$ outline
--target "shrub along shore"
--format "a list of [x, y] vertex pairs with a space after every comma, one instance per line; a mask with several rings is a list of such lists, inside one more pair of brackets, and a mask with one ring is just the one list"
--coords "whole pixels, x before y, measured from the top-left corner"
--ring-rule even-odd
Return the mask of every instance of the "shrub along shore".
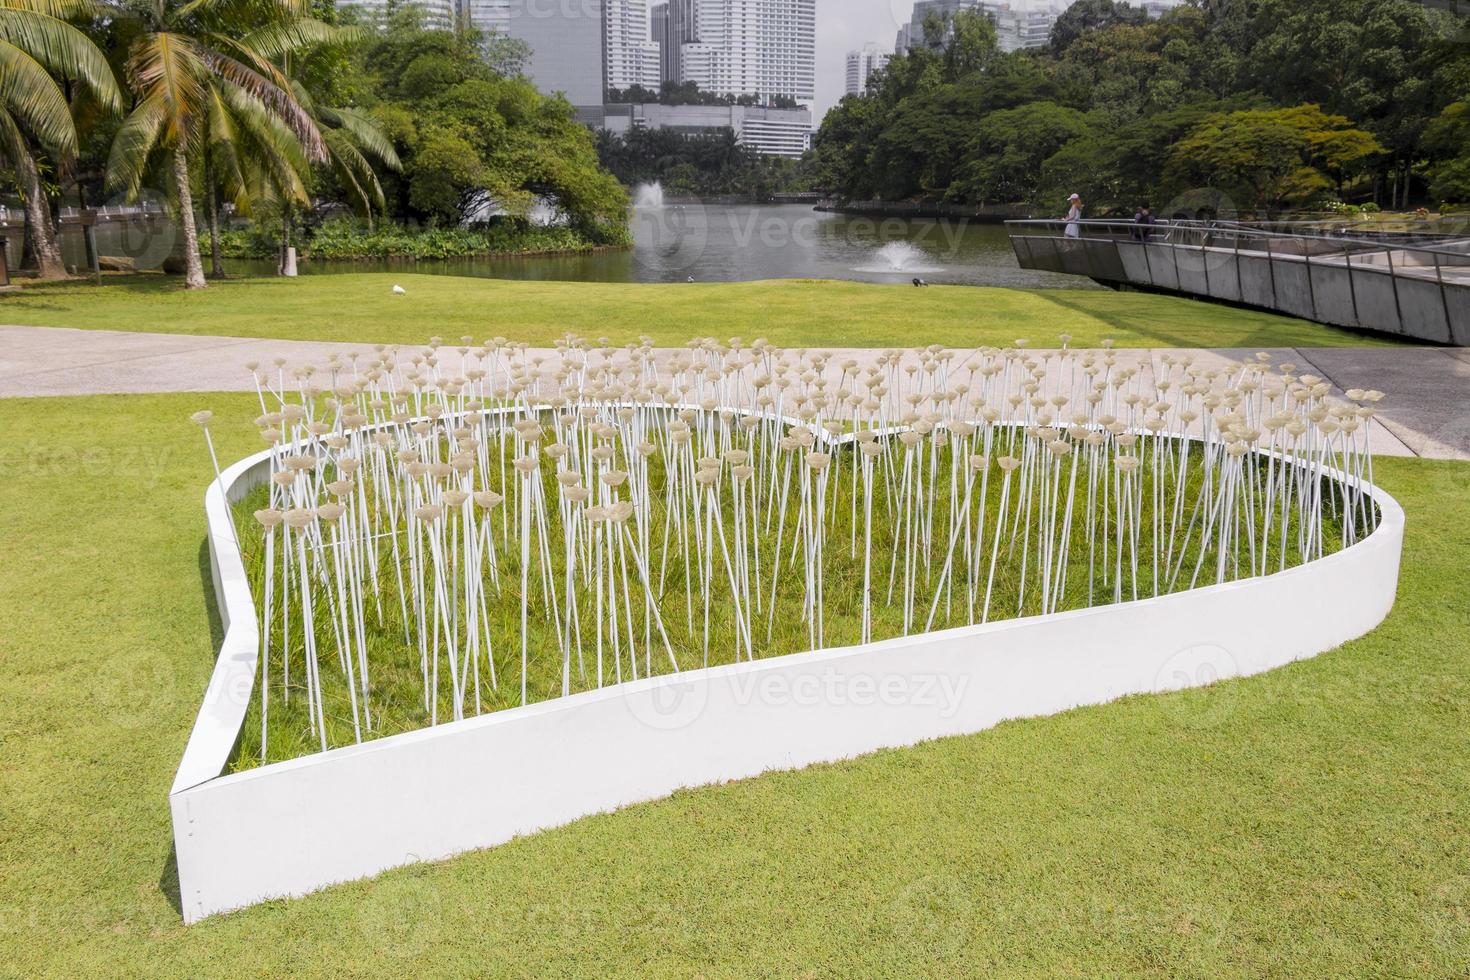
[[[595, 239], [576, 229], [565, 227], [528, 227], [516, 222], [496, 223], [473, 228], [449, 227], [413, 228], [395, 224], [380, 224], [370, 229], [361, 222], [340, 220], [327, 222], [308, 232], [296, 245], [301, 259], [329, 260], [486, 258], [496, 256], [578, 254], [630, 248], [632, 241], [616, 236]], [[273, 259], [278, 253], [279, 239], [274, 235], [251, 227], [221, 234], [221, 253], [226, 258]]]

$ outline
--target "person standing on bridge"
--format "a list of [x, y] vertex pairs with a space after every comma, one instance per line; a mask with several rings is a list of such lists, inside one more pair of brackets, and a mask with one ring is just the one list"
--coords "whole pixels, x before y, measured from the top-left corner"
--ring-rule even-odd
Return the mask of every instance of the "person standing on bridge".
[[1080, 222], [1082, 217], [1083, 205], [1080, 195], [1073, 193], [1069, 199], [1069, 210], [1066, 217], [1065, 237], [1072, 238], [1080, 238]]
[[1149, 204], [1145, 202], [1140, 207], [1134, 218], [1134, 225], [1133, 238], [1137, 241], [1148, 241], [1152, 236], [1155, 219], [1151, 212]]

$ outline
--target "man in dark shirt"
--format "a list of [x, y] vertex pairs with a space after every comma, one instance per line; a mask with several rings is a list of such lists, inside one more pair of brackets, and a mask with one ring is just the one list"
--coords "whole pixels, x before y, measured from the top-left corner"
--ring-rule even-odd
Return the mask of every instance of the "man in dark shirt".
[[1135, 227], [1133, 234], [1134, 239], [1138, 241], [1147, 241], [1152, 235], [1152, 227], [1155, 223], [1155, 219], [1151, 212], [1149, 204], [1143, 203], [1134, 218]]

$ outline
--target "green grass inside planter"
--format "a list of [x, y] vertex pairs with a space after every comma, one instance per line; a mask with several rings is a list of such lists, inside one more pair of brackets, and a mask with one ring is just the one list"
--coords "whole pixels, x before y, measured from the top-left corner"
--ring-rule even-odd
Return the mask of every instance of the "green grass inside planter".
[[[1021, 474], [1015, 474], [1006, 503], [1007, 525], [997, 549], [994, 534], [1006, 482], [995, 457], [972, 483], [971, 527], [987, 522], [971, 574], [960, 535], [950, 576], [943, 576], [953, 511], [964, 503], [965, 472], [946, 443], [907, 451], [894, 439], [874, 465], [871, 550], [865, 549], [862, 483], [854, 491], [851, 446], [835, 452], [826, 490], [820, 649], [861, 643], [865, 554], [871, 553], [872, 637], [877, 641], [905, 635], [905, 555], [913, 560], [908, 634], [923, 633], [932, 609], [934, 631], [982, 621], [989, 587], [989, 621], [1042, 614], [1040, 494], [1053, 493], [1064, 507], [1069, 485], [1065, 462], [1058, 486], [1021, 495]], [[378, 577], [364, 579], [368, 712], [362, 712], [341, 658], [354, 656], [353, 671], [362, 670], [349, 633], [344, 647], [325, 583], [314, 587], [313, 622], [328, 748], [355, 744], [354, 694], [365, 741], [454, 720], [447, 637], [425, 630], [428, 660], [418, 644], [413, 599], [400, 600], [399, 581], [412, 581], [407, 528], [400, 522], [394, 538], [377, 539]], [[540, 475], [548, 504], [550, 592], [534, 542], [528, 577], [527, 704], [549, 700], [562, 694], [563, 649], [559, 636], [569, 635], [570, 693], [594, 690], [603, 685], [674, 672], [633, 558], [628, 554], [617, 584], [620, 655], [614, 655], [609, 591], [604, 590], [601, 656], [596, 621], [598, 595], [588, 567], [579, 565], [573, 584], [581, 629], [567, 626], [565, 539], [552, 460], [544, 459]], [[1120, 561], [1117, 550], [1115, 488], [1097, 488], [1089, 522], [1087, 470], [1079, 468], [1060, 611], [1152, 596], [1156, 570], [1164, 593], [1248, 576], [1251, 543], [1242, 530], [1228, 554], [1222, 580], [1214, 541], [1202, 548], [1200, 527], [1182, 531], [1203, 488], [1203, 451], [1196, 446], [1190, 452], [1180, 531], [1171, 543], [1168, 530], [1177, 482], [1160, 480], [1160, 541], [1153, 544], [1155, 479], [1149, 466], [1140, 467], [1141, 493], [1137, 568], [1131, 543]], [[728, 571], [715, 537], [709, 592], [702, 590], [703, 559], [689, 529], [681, 550], [677, 525], [671, 527], [662, 454], [650, 458], [649, 568], [661, 621], [680, 670], [737, 663], [745, 658]], [[750, 545], [751, 590], [761, 592], [751, 617], [752, 648], [757, 659], [818, 649], [805, 612], [804, 542], [796, 537], [799, 467], [792, 466], [785, 526], [778, 526], [779, 496], [745, 524], [755, 532]], [[478, 693], [465, 698], [464, 717], [521, 706], [521, 556], [513, 470], [490, 452], [490, 487], [506, 492], [506, 501], [490, 514], [500, 588], [490, 585], [491, 562], [482, 562], [492, 656], [480, 655]], [[231, 767], [235, 771], [318, 752], [322, 744], [309, 711], [299, 601], [291, 613], [291, 641], [282, 648], [280, 621], [280, 537], [277, 531], [275, 606], [268, 671], [271, 681], [262, 754], [260, 675]], [[269, 505], [264, 484], [234, 508], [258, 612], [263, 608], [264, 547], [254, 511]], [[925, 474], [924, 510], [912, 531], [897, 524], [901, 503], [895, 488], [908, 451]], [[1270, 571], [1301, 564], [1290, 541], [1284, 555], [1278, 516], [1270, 541], [1258, 542]], [[1332, 488], [1325, 480], [1324, 536], [1327, 554], [1338, 549], [1345, 515], [1336, 512]], [[719, 486], [725, 541], [734, 561], [735, 514], [728, 466]], [[452, 607], [461, 659], [468, 640], [469, 611], [463, 600], [461, 559]], [[1292, 502], [1288, 536], [1293, 539], [1302, 516]], [[1255, 507], [1264, 500], [1264, 483], [1255, 486]], [[1105, 460], [1099, 470], [1111, 477], [1114, 468]]]

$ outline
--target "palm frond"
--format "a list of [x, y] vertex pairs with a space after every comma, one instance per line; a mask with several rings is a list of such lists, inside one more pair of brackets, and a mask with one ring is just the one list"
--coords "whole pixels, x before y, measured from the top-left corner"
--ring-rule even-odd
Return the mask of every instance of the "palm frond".
[[354, 28], [337, 27], [318, 20], [305, 18], [284, 23], [270, 24], [248, 32], [237, 39], [240, 45], [266, 58], [279, 58], [288, 53], [308, 48], [331, 44], [347, 44], [362, 36], [362, 32]]
[[104, 186], [113, 191], [121, 191], [130, 200], [137, 197], [151, 154], [161, 142], [168, 112], [159, 98], [150, 98], [142, 102], [127, 116], [114, 137], [109, 156]]
[[66, 155], [76, 152], [77, 137], [69, 106], [58, 84], [40, 63], [25, 50], [7, 41], [0, 41], [0, 106], [6, 110], [43, 145], [54, 152]]
[[276, 116], [295, 134], [308, 158], [315, 162], [326, 162], [326, 153], [321, 135], [314, 121], [288, 90], [239, 61], [209, 49], [202, 49], [204, 61], [214, 75], [247, 93]]
[[354, 109], [342, 108], [324, 108], [320, 113], [324, 121], [348, 133], [359, 147], [393, 170], [401, 171], [402, 164], [391, 141], [368, 117]]
[[28, 11], [63, 20], [91, 20], [107, 16], [112, 12], [108, 5], [94, 0], [0, 0], [0, 8], [12, 10]]
[[303, 177], [310, 172], [311, 164], [294, 132], [273, 112], [246, 90], [222, 79], [217, 82], [219, 94], [231, 114], [242, 159], [261, 169], [271, 182], [286, 196], [294, 200], [305, 201], [307, 197]]
[[333, 171], [359, 205], [358, 210], [370, 214], [374, 207], [380, 210], [385, 209], [385, 197], [380, 183], [371, 165], [349, 138], [340, 130], [326, 130], [324, 135], [331, 153], [331, 163]]
[[48, 70], [84, 84], [103, 106], [116, 111], [121, 109], [122, 100], [113, 71], [105, 56], [85, 33], [62, 20], [44, 14], [0, 6], [0, 38], [26, 51]]
[[13, 169], [20, 161], [21, 156], [30, 152], [25, 137], [16, 121], [7, 110], [0, 109], [0, 159]]
[[249, 212], [251, 200], [239, 153], [240, 137], [232, 114], [222, 100], [219, 89], [211, 89], [207, 110], [207, 120], [205, 146], [207, 168], [217, 186], [239, 210]]
[[146, 101], [156, 101], [163, 114], [163, 139], [171, 145], [188, 139], [190, 121], [200, 111], [204, 98], [204, 85], [210, 71], [199, 50], [187, 36], [169, 32], [157, 32], [144, 36], [136, 44], [127, 68], [134, 88]]

